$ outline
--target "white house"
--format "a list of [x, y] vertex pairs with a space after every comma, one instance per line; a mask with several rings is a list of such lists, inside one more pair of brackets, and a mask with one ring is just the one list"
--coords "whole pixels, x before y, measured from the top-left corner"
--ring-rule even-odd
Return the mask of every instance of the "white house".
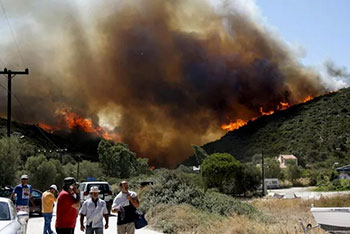
[[289, 161], [289, 162], [291, 161], [295, 161], [295, 165], [298, 165], [298, 160], [296, 156], [292, 155], [279, 155], [278, 159], [277, 157], [277, 162], [278, 160], [280, 164], [280, 168], [287, 168], [286, 162]]

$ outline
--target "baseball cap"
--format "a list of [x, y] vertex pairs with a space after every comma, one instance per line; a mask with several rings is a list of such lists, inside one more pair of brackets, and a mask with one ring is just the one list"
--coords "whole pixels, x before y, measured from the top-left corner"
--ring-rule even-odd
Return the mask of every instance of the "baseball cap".
[[21, 180], [26, 179], [28, 180], [28, 175], [22, 175], [21, 178]]
[[65, 178], [64, 179], [64, 185], [68, 185], [67, 186], [71, 185], [76, 184], [76, 181], [74, 177], [67, 177]]

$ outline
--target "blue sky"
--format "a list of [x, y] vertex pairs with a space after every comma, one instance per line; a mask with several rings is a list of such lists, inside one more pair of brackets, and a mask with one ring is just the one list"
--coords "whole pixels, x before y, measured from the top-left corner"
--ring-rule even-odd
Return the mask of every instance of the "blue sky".
[[276, 29], [282, 38], [293, 45], [301, 46], [305, 50], [305, 54], [301, 61], [304, 65], [322, 65], [326, 59], [332, 59], [337, 66], [346, 67], [349, 72], [350, 40], [350, 29], [349, 25], [350, 21], [350, 0], [258, 0], [254, 0], [260, 10], [262, 15], [266, 20], [268, 25]]

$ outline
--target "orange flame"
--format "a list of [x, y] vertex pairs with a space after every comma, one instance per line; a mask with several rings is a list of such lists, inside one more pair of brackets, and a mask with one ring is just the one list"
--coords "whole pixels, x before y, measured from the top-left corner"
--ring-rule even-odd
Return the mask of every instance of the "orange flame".
[[280, 102], [280, 105], [277, 106], [277, 110], [284, 110], [290, 107], [291, 105], [287, 102]]
[[273, 110], [266, 112], [263, 111], [263, 107], [260, 107], [260, 111], [261, 115], [271, 115], [275, 112]]
[[[232, 122], [228, 124], [225, 124], [221, 125], [221, 129], [229, 131], [232, 131], [237, 129], [247, 124], [249, 122], [241, 119], [237, 119], [236, 122]], [[292, 106], [287, 102], [281, 102], [279, 103], [281, 104], [277, 105], [276, 110], [284, 110]], [[266, 112], [264, 112], [263, 107], [260, 107], [259, 110], [261, 114], [261, 116], [266, 115], [270, 115], [274, 114], [275, 110], [271, 110]], [[303, 103], [307, 102], [313, 99], [313, 97], [312, 96], [308, 96], [301, 102]], [[258, 117], [254, 117], [250, 120], [252, 121], [256, 120], [259, 116]]]
[[39, 126], [46, 131], [52, 133], [60, 129], [68, 128], [71, 129], [78, 128], [88, 133], [93, 133], [107, 140], [111, 140], [119, 142], [121, 141], [121, 139], [120, 135], [114, 132], [109, 132], [99, 126], [94, 126], [94, 125], [91, 119], [87, 118], [83, 118], [81, 117], [77, 114], [67, 110], [68, 109], [63, 109], [57, 113], [62, 117], [61, 122], [59, 126], [54, 126], [43, 123], [39, 123]]
[[307, 96], [302, 102], [304, 103], [309, 101], [313, 99], [313, 97], [311, 96]]
[[221, 125], [221, 127], [223, 130], [232, 131], [241, 127], [247, 124], [248, 121], [246, 121], [241, 119], [237, 119], [236, 122], [228, 123], [230, 124], [225, 124]]
[[47, 132], [52, 133], [60, 128], [46, 124], [42, 123], [38, 123], [39, 127], [43, 129]]

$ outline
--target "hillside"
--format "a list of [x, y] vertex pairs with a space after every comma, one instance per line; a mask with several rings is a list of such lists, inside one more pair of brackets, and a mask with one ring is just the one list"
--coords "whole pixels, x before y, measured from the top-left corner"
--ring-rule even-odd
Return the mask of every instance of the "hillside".
[[[25, 124], [16, 122], [12, 122], [11, 129], [12, 136], [18, 137], [21, 143], [27, 145], [28, 151], [28, 156], [30, 156], [38, 153], [39, 149], [42, 154], [45, 149], [47, 154], [49, 154], [50, 150], [53, 152], [57, 150], [67, 149], [67, 151], [61, 151], [65, 154], [72, 155], [78, 154], [78, 153], [82, 155], [82, 158], [89, 159], [95, 161], [97, 160], [97, 148], [100, 138], [95, 135], [84, 132], [78, 129], [76, 129], [71, 132], [60, 132], [58, 131], [53, 134], [46, 132], [39, 127], [31, 124]], [[6, 126], [7, 120], [0, 117], [0, 137], [6, 136], [7, 129]]]
[[[299, 104], [291, 107], [283, 111], [279, 111], [272, 115], [267, 116], [263, 116], [254, 121], [249, 122], [246, 126], [242, 127], [235, 131], [229, 132], [219, 140], [205, 144], [203, 147], [208, 153], [221, 152], [229, 152], [241, 161], [250, 161], [254, 155], [259, 155], [263, 152], [266, 157], [276, 156], [280, 154], [293, 154], [299, 158], [299, 161], [302, 166], [328, 167], [335, 162], [341, 164], [350, 162], [350, 88], [348, 88], [316, 98], [306, 103]], [[190, 165], [195, 164], [195, 160], [193, 156], [183, 164]]]

